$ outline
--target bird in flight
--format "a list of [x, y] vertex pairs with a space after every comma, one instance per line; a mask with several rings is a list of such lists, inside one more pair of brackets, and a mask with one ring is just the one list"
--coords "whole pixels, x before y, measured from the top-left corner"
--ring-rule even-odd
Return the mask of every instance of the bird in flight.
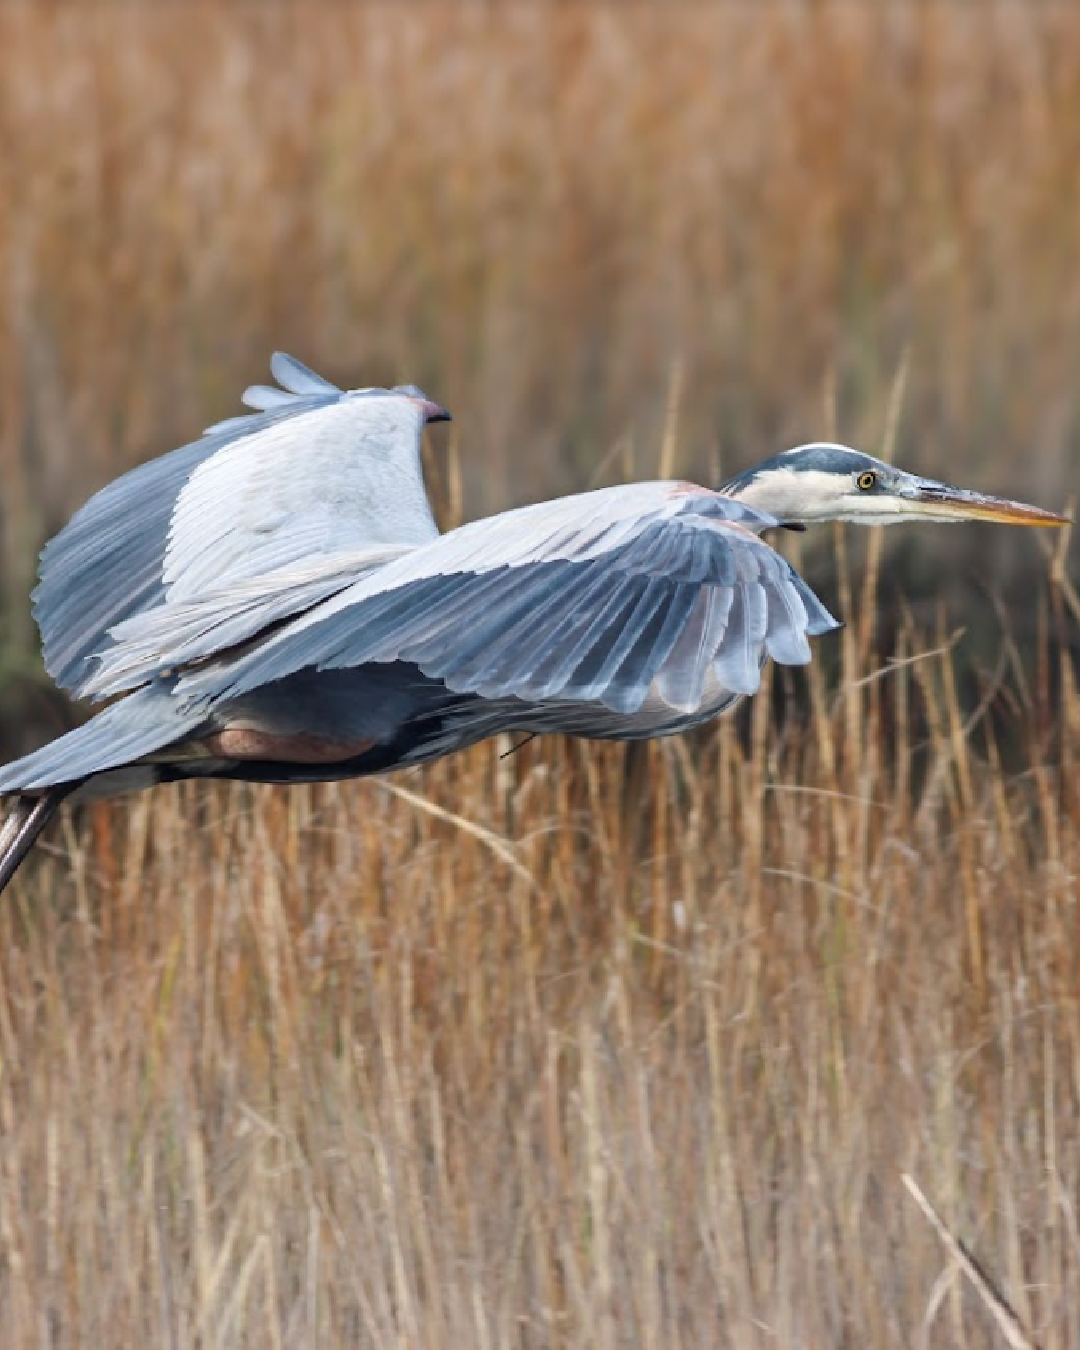
[[0, 832], [1, 891], [63, 799], [113, 795], [190, 777], [294, 784], [359, 777], [431, 760], [507, 730], [626, 740], [665, 736], [705, 722], [758, 688], [763, 663], [806, 664], [812, 638], [839, 626], [807, 584], [761, 535], [830, 520], [875, 525], [917, 520], [989, 520], [1033, 526], [1063, 526], [1060, 514], [925, 479], [842, 445], [816, 442], [778, 454], [713, 490], [683, 481], [653, 481], [610, 487], [510, 510], [439, 533], [420, 467], [423, 427], [450, 415], [413, 385], [344, 391], [280, 352], [271, 361], [277, 387], [254, 386], [243, 394], [251, 413], [216, 424], [194, 442], [134, 469], [95, 494], [44, 549], [33, 603], [48, 673], [77, 699], [113, 700], [86, 723], [0, 770], [0, 794], [14, 797]]

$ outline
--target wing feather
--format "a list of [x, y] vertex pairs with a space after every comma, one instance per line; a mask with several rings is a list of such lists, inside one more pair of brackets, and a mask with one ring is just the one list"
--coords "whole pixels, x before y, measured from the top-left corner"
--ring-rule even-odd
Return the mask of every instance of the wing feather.
[[817, 601], [813, 613], [802, 597], [810, 591], [755, 532], [776, 522], [702, 490], [693, 494], [669, 484], [638, 484], [540, 504], [459, 528], [394, 561], [313, 609], [234, 659], [212, 663], [184, 676], [178, 692], [194, 706], [211, 707], [304, 668], [331, 669], [397, 660], [409, 661], [456, 692], [539, 701], [596, 701], [622, 713], [635, 713], [654, 689], [671, 694], [680, 709], [700, 701], [710, 667], [723, 689], [734, 695], [756, 691], [771, 638], [780, 654], [802, 658], [802, 649], [788, 631], [806, 633], [828, 613]]
[[302, 397], [319, 396], [342, 393], [339, 387], [319, 375], [297, 359], [281, 351], [275, 351], [271, 359], [271, 372], [273, 377], [283, 389]]
[[[518, 600], [515, 615], [493, 639], [487, 654], [487, 679], [491, 687], [505, 686], [512, 693], [510, 682], [526, 687], [538, 681], [545, 658], [558, 656], [573, 633], [588, 625], [595, 603], [610, 587], [611, 581], [602, 568], [594, 565], [575, 568], [561, 564], [535, 570], [534, 575], [513, 588]], [[551, 602], [557, 593], [561, 601], [558, 605]], [[427, 652], [428, 657], [436, 656], [438, 652]]]
[[[615, 711], [630, 714], [639, 710], [653, 686], [654, 680], [678, 639], [687, 621], [697, 595], [697, 589], [689, 583], [678, 583], [643, 629], [608, 685], [602, 700]], [[658, 585], [655, 578], [649, 585]]]
[[353, 552], [368, 545], [425, 543], [437, 534], [423, 486], [419, 455], [422, 418], [413, 399], [379, 390], [344, 392], [291, 357], [276, 353], [271, 367], [284, 388], [248, 391], [256, 413], [217, 424], [199, 440], [134, 469], [93, 496], [44, 549], [32, 605], [42, 635], [45, 666], [59, 684], [81, 697], [98, 689], [96, 660], [111, 655], [117, 643], [110, 631], [170, 601], [190, 602], [229, 583], [287, 568], [317, 555]]
[[767, 589], [768, 623], [766, 635], [766, 646], [769, 656], [780, 664], [795, 665], [808, 663], [811, 657], [807, 633], [810, 621], [800, 590], [801, 580], [783, 559], [777, 558], [770, 565], [771, 583]]
[[591, 620], [580, 625], [573, 641], [564, 646], [561, 657], [546, 680], [533, 679], [534, 696], [540, 698], [575, 697], [587, 700], [602, 699], [611, 672], [604, 678], [608, 656], [616, 651], [624, 637], [633, 634], [643, 615], [640, 607], [644, 605], [649, 579], [643, 575], [623, 578], [612, 587], [603, 603], [595, 607]]
[[[652, 682], [653, 674], [649, 667], [658, 631], [654, 622], [663, 618], [662, 611], [674, 602], [671, 585], [657, 578], [641, 576], [624, 585], [624, 601], [603, 635], [598, 635], [587, 655], [572, 673], [575, 687], [587, 700], [611, 699], [611, 685], [620, 674], [626, 673], [632, 686], [641, 685], [644, 693]], [[631, 653], [636, 653], [634, 662], [627, 661]]]
[[671, 653], [658, 674], [657, 690], [664, 702], [680, 711], [691, 713], [700, 706], [709, 669], [719, 648], [726, 629], [734, 595], [732, 588], [710, 586], [700, 591], [695, 600], [692, 614]]
[[102, 698], [133, 689], [179, 666], [196, 663], [240, 645], [287, 618], [303, 612], [355, 582], [358, 576], [398, 555], [402, 550], [383, 548], [321, 558], [245, 580], [229, 588], [209, 592], [203, 599], [185, 604], [164, 604], [136, 615], [110, 630], [115, 644], [101, 656], [98, 668], [82, 686], [87, 697]]

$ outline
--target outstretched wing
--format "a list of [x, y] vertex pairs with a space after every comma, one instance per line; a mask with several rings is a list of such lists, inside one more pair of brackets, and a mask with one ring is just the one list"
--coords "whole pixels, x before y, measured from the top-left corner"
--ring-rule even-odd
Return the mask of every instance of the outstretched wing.
[[461, 527], [389, 563], [230, 659], [208, 663], [187, 673], [176, 688], [179, 700], [205, 709], [305, 668], [329, 669], [400, 660], [412, 663], [456, 692], [529, 700], [597, 701], [618, 712], [637, 712], [652, 688], [676, 710], [696, 711], [707, 683], [735, 694], [755, 692], [766, 655], [789, 665], [810, 660], [808, 638], [837, 625], [806, 584], [756, 533], [779, 522], [728, 499], [684, 484], [647, 483], [593, 492], [515, 510]]
[[45, 665], [56, 681], [79, 696], [89, 692], [95, 660], [114, 646], [108, 630], [165, 602], [183, 602], [207, 589], [277, 570], [316, 554], [425, 542], [437, 534], [423, 485], [419, 449], [425, 414], [416, 397], [403, 391], [369, 390], [343, 391], [279, 352], [271, 367], [282, 388], [254, 387], [244, 397], [257, 413], [216, 424], [201, 439], [126, 473], [92, 498], [44, 549], [33, 607], [43, 639]]

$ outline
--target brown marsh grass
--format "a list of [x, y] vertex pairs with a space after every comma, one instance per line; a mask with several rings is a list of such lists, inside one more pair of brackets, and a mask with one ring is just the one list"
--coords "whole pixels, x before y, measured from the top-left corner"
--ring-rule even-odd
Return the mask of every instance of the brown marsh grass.
[[[4, 1346], [889, 1346], [1080, 1345], [1080, 792], [1080, 704], [1068, 661], [1080, 611], [1063, 551], [1044, 561], [1030, 539], [975, 530], [809, 544], [804, 563], [851, 625], [818, 648], [820, 661], [701, 736], [634, 749], [555, 742], [487, 746], [413, 776], [312, 790], [172, 790], [68, 817], [0, 909], [0, 1339]], [[348, 381], [417, 378], [459, 413], [460, 450], [432, 462], [446, 517], [657, 468], [705, 474], [832, 430], [929, 471], [1057, 504], [1073, 491], [1080, 387], [1080, 15], [1065, 6], [894, 4], [665, 7], [490, 7], [24, 6], [0, 7], [0, 504], [5, 750], [43, 736], [47, 713], [25, 608], [35, 546], [96, 484], [228, 411], [277, 345]], [[907, 1176], [986, 1273], [982, 1293], [915, 1201]]]
[[949, 651], [905, 630], [892, 668], [867, 678], [859, 624], [847, 634], [838, 691], [810, 672], [811, 720], [773, 721], [763, 694], [742, 729], [730, 720], [698, 739], [626, 749], [537, 742], [504, 759], [500, 744], [392, 781], [294, 790], [163, 791], [70, 822], [0, 913], [0, 1283], [7, 1345], [992, 1345], [995, 1325], [903, 1187], [910, 1174], [1043, 1346], [1074, 1346], [1080, 1337], [1080, 1016], [1076, 894], [1080, 860], [1080, 703], [1071, 684], [1052, 713], [1034, 686], [1017, 708], [1027, 761], [1006, 777], [986, 719], [963, 720]]

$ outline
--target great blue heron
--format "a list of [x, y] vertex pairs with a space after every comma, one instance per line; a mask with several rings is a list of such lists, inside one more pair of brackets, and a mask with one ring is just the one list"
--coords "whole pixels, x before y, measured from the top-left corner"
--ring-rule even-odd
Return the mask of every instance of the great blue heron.
[[414, 386], [343, 391], [279, 352], [271, 365], [280, 388], [256, 386], [243, 395], [253, 413], [211, 426], [201, 439], [129, 472], [99, 492], [45, 548], [34, 603], [47, 668], [58, 684], [85, 699], [121, 696], [88, 722], [0, 771], [0, 793], [18, 795], [0, 833], [0, 891], [65, 796], [112, 794], [191, 777], [284, 783], [345, 779], [430, 760], [503, 731], [560, 732], [591, 738], [637, 739], [668, 735], [706, 721], [757, 688], [766, 658], [792, 666], [810, 661], [809, 639], [838, 625], [804, 581], [760, 536], [773, 528], [834, 520], [877, 525], [910, 520], [991, 520], [1045, 527], [1065, 524], [1058, 514], [919, 477], [839, 444], [808, 444], [776, 456], [714, 490], [674, 480], [616, 486], [512, 510], [438, 534], [423, 483], [419, 449], [424, 423], [449, 417]]

